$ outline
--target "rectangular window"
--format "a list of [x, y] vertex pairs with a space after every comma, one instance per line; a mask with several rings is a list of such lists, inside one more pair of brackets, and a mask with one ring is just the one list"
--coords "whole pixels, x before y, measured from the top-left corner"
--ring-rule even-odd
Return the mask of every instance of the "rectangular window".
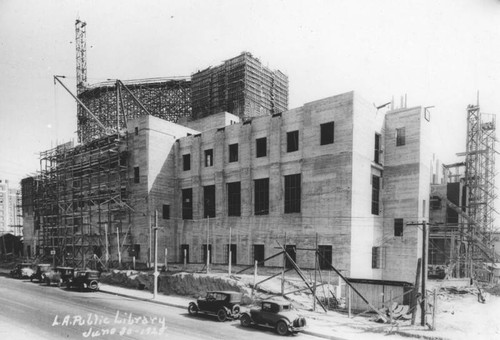
[[254, 215], [265, 215], [269, 214], [269, 178], [265, 178], [261, 179], [254, 180]]
[[286, 213], [300, 213], [301, 207], [301, 174], [291, 175], [285, 176], [285, 190], [284, 211]]
[[[232, 265], [236, 265], [237, 263], [237, 258], [236, 254], [237, 254], [236, 248], [237, 250], [236, 244], [232, 244], [230, 245], [231, 249], [231, 263]], [[226, 244], [225, 251], [225, 257], [226, 261], [230, 260], [229, 259], [229, 244]], [[229, 262], [225, 262], [227, 263]]]
[[190, 154], [187, 154], [183, 155], [183, 171], [189, 171], [190, 169]]
[[213, 166], [213, 149], [207, 149], [209, 150], [205, 150], [205, 167], [208, 167]]
[[233, 144], [229, 145], [229, 162], [237, 162], [238, 160], [238, 144]]
[[266, 157], [267, 155], [267, 138], [265, 137], [257, 139], [256, 140], [256, 156], [257, 158], [262, 157]]
[[441, 200], [440, 198], [436, 196], [432, 196], [430, 200], [430, 210], [440, 210], [442, 207]]
[[215, 185], [210, 185], [212, 186], [204, 186], [204, 213], [203, 217], [215, 217], [216, 213], [215, 206]]
[[[129, 248], [129, 256], [132, 257], [136, 257], [134, 258], [139, 259], [140, 251], [140, 244], [133, 244], [133, 246]], [[96, 254], [97, 256], [97, 252], [101, 251], [99, 250], [97, 250]], [[98, 249], [100, 248], [98, 247], [97, 247]]]
[[163, 207], [162, 211], [162, 215], [163, 219], [170, 219], [170, 205], [168, 205], [164, 204]]
[[[262, 262], [265, 258], [265, 254], [264, 245], [260, 244], [254, 244], [253, 247], [253, 257], [254, 261]], [[266, 264], [264, 263], [260, 263], [258, 264], [263, 266]]]
[[298, 150], [299, 148], [299, 131], [297, 130], [295, 131], [287, 132], [287, 152], [293, 152]]
[[137, 127], [135, 127], [135, 135], [138, 135], [139, 131], [139, 128]]
[[[287, 254], [288, 254], [293, 261], [294, 262], [296, 263], [296, 246], [294, 245], [286, 245], [285, 249]], [[286, 268], [293, 268], [293, 266], [288, 257], [286, 257], [286, 262], [285, 264]]]
[[405, 144], [405, 127], [396, 129], [396, 146], [404, 146]]
[[187, 244], [181, 244], [181, 263], [189, 263], [189, 245]]
[[236, 182], [232, 183], [227, 183], [227, 194], [228, 212], [228, 216], [241, 216], [241, 186], [240, 182]]
[[319, 245], [318, 247], [319, 255], [320, 255], [318, 259], [319, 263], [319, 268], [321, 269], [325, 269], [329, 270], [331, 269], [332, 257], [332, 246], [330, 245]]
[[320, 144], [323, 145], [330, 144], [334, 143], [334, 122], [330, 122], [319, 125], [321, 129], [320, 134]]
[[134, 183], [140, 183], [140, 172], [139, 167], [134, 167]]
[[381, 146], [380, 144], [381, 140], [381, 135], [377, 133], [375, 134], [375, 138], [374, 157], [374, 162], [378, 164], [380, 164], [380, 160]]
[[403, 236], [403, 231], [404, 223], [403, 219], [399, 218], [395, 219], [394, 220], [394, 236], [399, 237]]
[[384, 268], [383, 255], [383, 251], [382, 247], [372, 247], [372, 268], [377, 269], [379, 269]]
[[372, 202], [371, 213], [375, 215], [379, 215], [379, 202], [380, 182], [380, 177], [376, 176], [377, 175], [372, 175]]
[[182, 218], [185, 220], [190, 220], [193, 218], [192, 199], [192, 188], [187, 188], [189, 189], [182, 189]]
[[[202, 259], [204, 264], [206, 264], [207, 260], [207, 244], [203, 244], [202, 247], [203, 259]], [[212, 248], [210, 243], [208, 246], [209, 253], [210, 251], [209, 259], [209, 263], [212, 263]]]

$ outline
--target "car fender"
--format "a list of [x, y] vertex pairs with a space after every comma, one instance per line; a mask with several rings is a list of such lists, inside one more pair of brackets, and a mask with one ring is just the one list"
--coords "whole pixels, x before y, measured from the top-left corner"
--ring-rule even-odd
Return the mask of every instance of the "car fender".
[[241, 317], [241, 316], [246, 315], [249, 317], [252, 322], [254, 322], [253, 317], [252, 319], [251, 313], [247, 312], [240, 312], [240, 319]]

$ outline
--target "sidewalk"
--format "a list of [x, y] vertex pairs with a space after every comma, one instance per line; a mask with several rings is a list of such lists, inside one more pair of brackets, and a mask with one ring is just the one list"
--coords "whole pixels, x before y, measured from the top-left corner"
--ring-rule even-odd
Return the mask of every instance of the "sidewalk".
[[[434, 336], [424, 328], [419, 326], [399, 326], [375, 323], [364, 317], [350, 318], [339, 313], [331, 312], [327, 314], [304, 311], [303, 313], [307, 320], [307, 327], [302, 333], [326, 339], [344, 339], [348, 340], [367, 339], [387, 339], [388, 334], [394, 339], [400, 339], [409, 337], [433, 340], [443, 340], [448, 338]], [[101, 283], [100, 290], [102, 292], [153, 303], [176, 307], [187, 311], [188, 304], [195, 299], [185, 297], [159, 294], [153, 300], [153, 295], [150, 291], [130, 289]]]

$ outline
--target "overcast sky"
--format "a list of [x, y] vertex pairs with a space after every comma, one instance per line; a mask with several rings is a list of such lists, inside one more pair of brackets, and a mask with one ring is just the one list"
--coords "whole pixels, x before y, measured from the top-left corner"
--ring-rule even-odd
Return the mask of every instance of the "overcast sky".
[[0, 178], [16, 181], [39, 169], [38, 153], [56, 145], [76, 138], [76, 104], [60, 85], [54, 85], [53, 75], [65, 75], [67, 85], [75, 92], [75, 35], [74, 24], [76, 17], [87, 22], [87, 62], [89, 83], [95, 83], [109, 78], [130, 79], [155, 77], [188, 76], [197, 71], [248, 51], [272, 69], [280, 69], [289, 76], [290, 109], [305, 103], [344, 92], [354, 90], [378, 106], [394, 97], [396, 104], [406, 93], [409, 106], [433, 106], [431, 121], [437, 132], [436, 151], [445, 162], [458, 161], [454, 154], [465, 150], [467, 104], [475, 104], [479, 90], [481, 111], [491, 113], [500, 113], [500, 0], [375, 1], [371, 0], [324, 1], [318, 0], [290, 1], [267, 0], [259, 1], [185, 1], [40, 1], [0, 0]]

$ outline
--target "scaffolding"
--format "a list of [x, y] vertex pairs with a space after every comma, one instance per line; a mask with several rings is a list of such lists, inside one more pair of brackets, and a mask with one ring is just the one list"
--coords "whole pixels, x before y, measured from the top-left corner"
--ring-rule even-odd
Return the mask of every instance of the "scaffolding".
[[495, 115], [484, 114], [480, 110], [479, 105], [469, 105], [467, 109], [467, 130], [465, 184], [467, 192], [467, 213], [469, 217], [466, 231], [461, 234], [467, 236], [467, 270], [471, 278], [478, 275], [477, 271], [483, 267], [482, 263], [489, 261], [494, 261], [494, 255], [491, 246], [491, 235], [494, 225], [493, 214], [494, 210], [495, 188], [494, 182], [495, 172], [495, 132], [496, 128]]
[[37, 253], [41, 258], [58, 264], [78, 267], [105, 268], [109, 266], [112, 244], [122, 244], [117, 250], [117, 254], [129, 248], [132, 242], [129, 230], [131, 221], [130, 194], [128, 175], [127, 137], [116, 134], [98, 139], [84, 145], [73, 147], [71, 142], [41, 153], [40, 158], [40, 172], [36, 179], [33, 202], [35, 231], [37, 236]]
[[192, 101], [193, 119], [197, 119], [221, 112], [226, 111], [243, 118], [273, 114], [288, 110], [288, 77], [279, 70], [273, 71], [262, 65], [260, 61], [247, 52], [243, 52], [240, 56], [225, 61], [222, 65], [208, 68], [192, 75]]

